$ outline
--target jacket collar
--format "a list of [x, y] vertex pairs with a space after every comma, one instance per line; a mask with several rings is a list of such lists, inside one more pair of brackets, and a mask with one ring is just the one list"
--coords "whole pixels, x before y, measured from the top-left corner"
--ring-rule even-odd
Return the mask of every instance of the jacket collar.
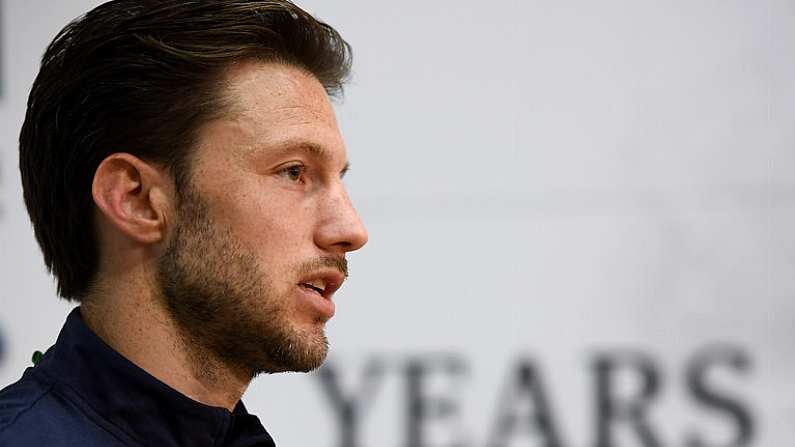
[[237, 447], [274, 446], [273, 441], [255, 416], [248, 413], [241, 400], [231, 413], [225, 408], [209, 406], [193, 400], [160, 381], [122, 356], [94, 334], [84, 322], [78, 306], [69, 314], [55, 345], [42, 357], [35, 369], [63, 387], [67, 393], [75, 395], [102, 417], [144, 445], [161, 446], [222, 446]]

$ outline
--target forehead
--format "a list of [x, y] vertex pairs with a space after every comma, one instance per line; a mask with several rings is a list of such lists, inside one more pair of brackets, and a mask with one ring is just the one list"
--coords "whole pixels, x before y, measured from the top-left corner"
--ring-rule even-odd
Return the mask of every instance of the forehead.
[[216, 164], [261, 162], [285, 147], [303, 146], [320, 148], [334, 164], [344, 164], [347, 156], [344, 143], [339, 131], [331, 102], [324, 88], [316, 78], [302, 69], [282, 64], [253, 61], [235, 63], [226, 72], [219, 87], [223, 109], [217, 118], [206, 123], [198, 129], [198, 139], [192, 165], [197, 167], [206, 163]]
[[287, 148], [314, 147], [324, 154], [324, 159], [331, 166], [341, 169], [347, 162], [347, 154], [328, 95], [323, 87], [315, 77], [301, 69], [282, 64], [248, 61], [236, 64], [229, 68], [220, 85], [223, 110], [217, 118], [206, 123], [198, 129], [198, 139], [191, 164], [192, 174], [204, 179], [228, 177], [228, 170], [237, 168], [251, 169], [280, 161]]
[[[226, 118], [264, 142], [286, 137], [293, 132], [311, 133], [301, 137], [312, 137], [312, 133], [333, 131], [337, 130], [336, 118], [326, 91], [316, 78], [302, 69], [279, 63], [252, 61], [242, 61], [231, 66], [225, 74], [222, 89], [227, 108]], [[325, 145], [337, 142], [319, 142]], [[316, 136], [328, 138], [328, 134]]]

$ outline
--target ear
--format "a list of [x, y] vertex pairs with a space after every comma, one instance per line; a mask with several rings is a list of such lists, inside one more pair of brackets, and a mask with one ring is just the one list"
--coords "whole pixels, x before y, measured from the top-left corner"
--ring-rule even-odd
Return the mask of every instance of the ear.
[[166, 219], [173, 194], [170, 177], [163, 168], [156, 167], [128, 153], [114, 153], [103, 160], [95, 172], [92, 187], [92, 197], [98, 209], [108, 222], [122, 234], [142, 244], [153, 244], [162, 241], [166, 234]]

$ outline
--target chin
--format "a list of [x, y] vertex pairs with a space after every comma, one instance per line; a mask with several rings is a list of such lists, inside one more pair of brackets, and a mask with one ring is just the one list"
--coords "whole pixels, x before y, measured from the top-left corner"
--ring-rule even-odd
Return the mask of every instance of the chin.
[[263, 340], [263, 347], [266, 354], [263, 358], [267, 359], [264, 363], [253, 369], [258, 372], [270, 373], [287, 372], [310, 372], [320, 367], [326, 359], [329, 349], [328, 341], [322, 327], [314, 326], [308, 329], [296, 330], [275, 344], [273, 339]]

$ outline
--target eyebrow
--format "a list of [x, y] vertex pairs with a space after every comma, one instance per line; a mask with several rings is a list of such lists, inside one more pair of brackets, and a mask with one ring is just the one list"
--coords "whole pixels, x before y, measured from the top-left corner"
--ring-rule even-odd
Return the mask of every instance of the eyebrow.
[[[291, 152], [297, 150], [307, 153], [315, 157], [328, 162], [332, 161], [332, 157], [329, 151], [322, 146], [312, 142], [300, 140], [288, 140], [277, 145], [272, 150], [283, 153]], [[346, 162], [343, 168], [340, 172], [340, 176], [343, 178], [350, 168], [350, 162], [346, 160]]]

